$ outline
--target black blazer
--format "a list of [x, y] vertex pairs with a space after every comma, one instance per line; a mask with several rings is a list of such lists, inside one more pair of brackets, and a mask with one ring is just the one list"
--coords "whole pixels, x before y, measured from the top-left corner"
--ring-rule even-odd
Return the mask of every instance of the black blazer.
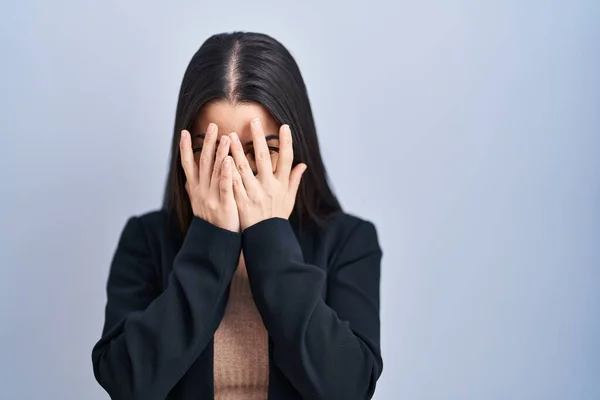
[[213, 336], [224, 313], [230, 283], [242, 248], [254, 300], [269, 334], [269, 399], [282, 400], [307, 399], [346, 400], [371, 398], [382, 369], [380, 350], [379, 292], [381, 251], [374, 225], [367, 221], [342, 213], [332, 219], [324, 230], [298, 231], [287, 219], [271, 218], [252, 226], [241, 233], [233, 233], [195, 217], [183, 238], [162, 210], [129, 219], [121, 235], [112, 263], [108, 279], [105, 321], [102, 337], [92, 350], [92, 358], [95, 377], [113, 399], [141, 400], [186, 399], [213, 399]]

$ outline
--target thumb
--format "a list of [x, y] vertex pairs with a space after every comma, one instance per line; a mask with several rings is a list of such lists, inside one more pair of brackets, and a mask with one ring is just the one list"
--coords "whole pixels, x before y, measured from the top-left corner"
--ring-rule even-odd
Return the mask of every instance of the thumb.
[[303, 175], [307, 168], [307, 164], [301, 163], [294, 167], [290, 174], [289, 187], [289, 193], [295, 198]]

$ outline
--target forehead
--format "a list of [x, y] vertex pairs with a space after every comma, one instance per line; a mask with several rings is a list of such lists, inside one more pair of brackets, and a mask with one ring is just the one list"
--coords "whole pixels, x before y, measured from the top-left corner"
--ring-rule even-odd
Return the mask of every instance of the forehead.
[[276, 122], [272, 116], [262, 105], [252, 102], [242, 103], [233, 105], [229, 101], [223, 100], [218, 100], [207, 104], [203, 106], [194, 125], [194, 133], [198, 133], [205, 132], [209, 123], [215, 123], [218, 127], [219, 136], [236, 132], [242, 141], [251, 140], [251, 136], [250, 124], [253, 119], [259, 117], [262, 123], [265, 135], [277, 133], [279, 129]]

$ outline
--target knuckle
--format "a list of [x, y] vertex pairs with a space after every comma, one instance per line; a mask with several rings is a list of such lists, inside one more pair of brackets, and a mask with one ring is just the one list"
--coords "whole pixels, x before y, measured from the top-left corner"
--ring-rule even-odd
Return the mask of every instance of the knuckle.
[[251, 193], [253, 194], [249, 194], [248, 197], [251, 203], [256, 204], [256, 203], [260, 203], [261, 195], [257, 193]]
[[211, 144], [215, 142], [216, 142], [217, 137], [217, 133], [213, 131], [208, 130], [204, 138], [204, 144]]
[[250, 168], [249, 163], [247, 162], [242, 162], [238, 165], [238, 169], [240, 173], [247, 173]]
[[261, 161], [263, 160], [270, 159], [270, 153], [267, 151], [261, 150], [256, 153], [256, 159]]
[[209, 157], [205, 155], [201, 155], [199, 159], [199, 164], [203, 166], [206, 166], [210, 164], [210, 157]]
[[207, 209], [212, 212], [216, 211], [218, 208], [218, 204], [215, 202], [211, 200], [210, 200], [205, 203]]

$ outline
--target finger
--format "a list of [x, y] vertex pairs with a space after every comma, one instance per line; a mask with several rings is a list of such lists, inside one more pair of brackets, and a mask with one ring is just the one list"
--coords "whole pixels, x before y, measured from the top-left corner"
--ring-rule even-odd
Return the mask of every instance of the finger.
[[222, 167], [225, 159], [228, 155], [230, 147], [230, 141], [229, 136], [223, 135], [220, 140], [219, 146], [218, 147], [212, 175], [211, 180], [211, 188], [218, 190]]
[[293, 198], [296, 198], [297, 192], [303, 175], [307, 168], [306, 164], [301, 163], [294, 167], [290, 174], [290, 178], [289, 185], [288, 189], [290, 194]]
[[219, 170], [221, 171], [218, 182], [219, 182], [218, 187], [219, 185], [220, 197], [221, 201], [223, 202], [227, 200], [233, 195], [232, 188], [232, 165], [233, 161], [230, 156], [226, 156], [226, 158], [220, 163], [221, 167]]
[[192, 185], [196, 185], [198, 180], [197, 167], [195, 162], [191, 145], [191, 139], [189, 131], [185, 130], [181, 131], [180, 144], [180, 149], [181, 161], [182, 165], [186, 178], [187, 182], [191, 182]]
[[213, 170], [215, 155], [215, 151], [218, 128], [216, 124], [210, 123], [207, 128], [202, 147], [199, 163], [199, 179], [200, 183], [204, 189], [208, 189], [210, 187], [211, 177]]
[[269, 149], [265, 137], [260, 118], [254, 118], [251, 123], [251, 127], [255, 159], [257, 170], [259, 177], [267, 177], [273, 173]]
[[244, 186], [247, 193], [254, 193], [258, 188], [259, 183], [252, 170], [244, 153], [241, 143], [237, 134], [234, 132], [230, 134], [231, 142], [231, 151], [236, 168], [242, 180]]
[[232, 181], [233, 193], [237, 204], [244, 204], [247, 202], [248, 198], [246, 190], [243, 184], [242, 178], [237, 168], [232, 168]]
[[286, 124], [281, 126], [279, 133], [279, 140], [280, 146], [275, 175], [277, 179], [283, 182], [289, 179], [290, 171], [291, 170], [294, 156], [293, 153], [293, 147], [291, 131], [289, 125]]

